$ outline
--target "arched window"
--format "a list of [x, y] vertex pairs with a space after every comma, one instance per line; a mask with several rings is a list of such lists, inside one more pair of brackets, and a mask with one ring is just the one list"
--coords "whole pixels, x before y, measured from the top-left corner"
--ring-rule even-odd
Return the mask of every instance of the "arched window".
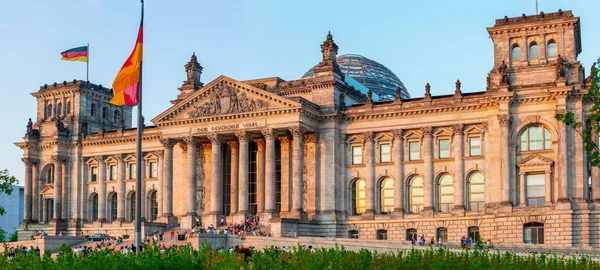
[[94, 193], [92, 196], [92, 207], [91, 205], [92, 211], [92, 221], [94, 222], [98, 220], [98, 194]]
[[394, 207], [394, 183], [393, 179], [388, 177], [388, 178], [383, 179], [381, 182], [380, 188], [381, 208], [381, 213], [384, 214], [390, 213], [393, 211]]
[[436, 238], [437, 242], [439, 242], [446, 243], [448, 240], [448, 229], [446, 228], [438, 228], [436, 231]]
[[63, 110], [62, 104], [60, 101], [57, 105], [57, 109], [56, 107], [57, 113], [56, 112], [57, 116], [60, 116], [58, 117], [62, 116], [62, 108]]
[[112, 222], [116, 220], [117, 216], [117, 195], [116, 193], [112, 193], [110, 196], [109, 202], [110, 204], [110, 222]]
[[71, 114], [71, 102], [68, 100], [67, 99], [66, 106], [66, 114]]
[[366, 181], [362, 179], [358, 179], [352, 183], [352, 213], [355, 215], [361, 214], [365, 211], [366, 203]]
[[151, 222], [156, 220], [158, 217], [158, 206], [157, 195], [157, 191], [152, 191], [150, 195], [150, 220]]
[[547, 53], [548, 57], [552, 57], [557, 56], [557, 46], [554, 40], [550, 40], [547, 45]]
[[96, 104], [94, 103], [91, 104], [90, 114], [92, 117], [96, 117]]
[[421, 176], [415, 176], [410, 180], [409, 187], [409, 208], [411, 213], [419, 213], [422, 211], [424, 202], [424, 185], [423, 187], [424, 182]]
[[52, 104], [48, 104], [47, 106], [47, 110], [46, 114], [48, 118], [51, 118], [53, 115], [53, 109], [52, 111], [53, 107]]
[[516, 61], [521, 60], [521, 50], [519, 46], [520, 45], [514, 44], [511, 50], [511, 54], [510, 59], [512, 61]]
[[439, 205], [438, 210], [441, 212], [449, 212], [452, 210], [454, 202], [454, 192], [453, 177], [448, 174], [444, 174], [439, 178], [438, 187], [439, 201], [438, 199]]
[[387, 230], [383, 229], [379, 229], [381, 230], [377, 230], [376, 234], [377, 240], [387, 240]]
[[107, 119], [108, 117], [108, 111], [107, 107], [103, 107], [102, 110], [102, 119]]
[[113, 114], [113, 121], [115, 122], [119, 122], [120, 120], [120, 112], [117, 110], [115, 110]]
[[47, 171], [46, 178], [46, 183], [49, 184], [53, 184], [54, 182], [54, 169], [55, 169], [54, 165], [50, 165], [50, 166]]
[[532, 222], [533, 223], [528, 223], [524, 224], [523, 231], [523, 242], [526, 244], [544, 244], [544, 224], [540, 223]]
[[483, 211], [485, 202], [485, 186], [484, 177], [481, 172], [475, 172], [470, 175], [468, 184], [469, 190], [468, 189], [469, 209], [471, 211]]
[[539, 58], [539, 46], [535, 42], [531, 44], [529, 48], [529, 59], [535, 59]]
[[520, 147], [521, 151], [525, 151], [546, 150], [551, 149], [551, 138], [550, 131], [546, 128], [542, 126], [531, 126], [526, 129], [520, 134]]
[[134, 221], [135, 219], [136, 213], [136, 192], [134, 191], [135, 192], [131, 192], [129, 200], [129, 221]]

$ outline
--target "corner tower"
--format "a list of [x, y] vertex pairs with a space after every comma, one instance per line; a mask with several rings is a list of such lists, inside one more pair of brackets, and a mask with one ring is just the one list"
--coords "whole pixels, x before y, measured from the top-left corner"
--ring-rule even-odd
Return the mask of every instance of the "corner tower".
[[494, 44], [494, 67], [491, 71], [488, 78], [488, 91], [506, 91], [526, 87], [579, 84], [583, 84], [584, 76], [583, 69], [577, 59], [581, 51], [580, 22], [579, 17], [575, 17], [572, 12], [559, 10], [558, 12], [528, 16], [524, 14], [519, 17], [498, 19], [494, 26], [487, 29]]

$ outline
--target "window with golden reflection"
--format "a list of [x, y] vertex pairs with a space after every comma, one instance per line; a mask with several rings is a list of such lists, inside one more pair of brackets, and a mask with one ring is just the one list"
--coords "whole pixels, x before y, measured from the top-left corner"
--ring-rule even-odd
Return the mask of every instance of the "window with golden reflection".
[[352, 201], [353, 210], [353, 214], [356, 215], [363, 213], [365, 211], [366, 203], [366, 181], [362, 179], [358, 179], [353, 183], [352, 190], [352, 195], [353, 203]]
[[385, 178], [381, 183], [380, 197], [381, 199], [381, 213], [383, 214], [387, 214], [393, 212], [394, 206], [394, 183], [393, 179], [389, 178]]
[[410, 200], [409, 201], [410, 205], [409, 208], [411, 213], [419, 213], [422, 211], [424, 202], [424, 190], [423, 185], [424, 181], [420, 176], [416, 176], [411, 179], [409, 187], [409, 196]]
[[474, 172], [476, 173], [471, 174], [469, 178], [469, 211], [483, 211], [484, 206], [485, 202], [485, 185], [484, 178], [483, 174], [479, 172]]
[[441, 212], [449, 212], [452, 210], [454, 202], [454, 191], [453, 178], [449, 174], [445, 174], [439, 178], [439, 183], [438, 187], [439, 199], [439, 205], [438, 210]]

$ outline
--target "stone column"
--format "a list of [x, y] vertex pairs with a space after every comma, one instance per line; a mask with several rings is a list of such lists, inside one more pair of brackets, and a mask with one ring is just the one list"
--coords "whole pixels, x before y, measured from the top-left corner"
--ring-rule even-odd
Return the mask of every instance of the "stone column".
[[550, 168], [545, 171], [545, 205], [551, 205], [552, 203], [552, 185], [551, 176], [552, 176]]
[[421, 129], [423, 136], [423, 143], [422, 143], [424, 167], [424, 203], [423, 214], [430, 215], [434, 208], [434, 173], [432, 151], [432, 141], [433, 143], [432, 134], [432, 127], [424, 127]]
[[53, 221], [58, 221], [62, 219], [62, 171], [63, 161], [62, 157], [56, 156], [52, 156], [52, 160], [54, 164], [54, 185], [55, 195], [53, 205], [54, 210], [53, 213]]
[[163, 202], [164, 192], [163, 188], [164, 184], [164, 155], [162, 150], [158, 150], [160, 151], [155, 151], [155, 155], [157, 156], [157, 172], [158, 184], [157, 193], [158, 213], [157, 217], [162, 217], [163, 215]]
[[374, 143], [373, 132], [364, 132], [363, 135], [365, 148], [364, 152], [365, 156], [366, 176], [366, 204], [365, 211], [363, 215], [372, 215], [379, 211], [376, 210], [376, 202], [375, 204], [376, 194], [375, 190], [376, 184], [376, 179], [374, 163], [375, 163], [375, 150]]
[[[196, 216], [196, 170], [197, 148], [197, 139], [193, 137], [188, 137], [184, 139], [184, 140], [187, 145], [187, 178], [188, 186], [187, 184], [186, 205], [186, 216]], [[213, 167], [215, 163], [213, 159]], [[212, 148], [214, 149], [214, 143]], [[213, 157], [214, 155], [214, 150], [213, 151]]]
[[34, 162], [32, 162], [32, 215], [32, 219], [35, 221], [41, 221], [40, 213], [41, 209], [40, 200], [40, 194], [39, 196], [40, 191], [39, 170], [39, 163], [37, 160]]
[[403, 156], [404, 152], [403, 145], [403, 139], [402, 135], [403, 131], [401, 129], [392, 130], [393, 140], [392, 150], [393, 166], [393, 175], [395, 179], [394, 188], [394, 215], [403, 215], [404, 211], [404, 173]]
[[500, 142], [501, 150], [501, 177], [502, 181], [501, 194], [501, 205], [512, 205], [510, 201], [510, 173], [511, 169], [510, 160], [510, 152], [509, 141], [510, 127], [512, 120], [511, 116], [507, 114], [497, 116], [501, 129], [501, 144]]
[[289, 130], [293, 137], [292, 168], [292, 207], [291, 211], [289, 215], [290, 218], [301, 219], [305, 218], [306, 214], [303, 208], [303, 191], [304, 186], [303, 171], [303, 155], [304, 157], [303, 140], [304, 130], [300, 127], [293, 127], [289, 129]]
[[248, 133], [245, 131], [240, 131], [235, 133], [239, 141], [238, 183], [238, 209], [237, 214], [234, 220], [235, 223], [240, 223], [245, 221], [245, 216], [248, 212], [248, 191], [249, 177], [248, 173], [249, 151], [249, 147], [248, 143], [249, 139]]
[[[562, 122], [558, 122], [559, 130], [558, 134], [559, 138], [559, 153], [558, 160], [557, 164], [559, 169], [559, 175], [558, 179], [560, 180], [559, 187], [558, 198], [557, 203], [569, 204], [569, 191], [568, 193], [569, 188], [568, 183], [568, 168], [567, 133], [567, 127]], [[565, 114], [569, 111], [566, 110], [557, 110], [556, 113]]]
[[47, 204], [46, 199], [42, 199], [41, 201], [42, 205], [42, 215], [40, 219], [42, 223], [46, 223], [48, 222], [47, 217]]
[[[98, 162], [98, 218], [98, 222], [106, 222], [106, 183], [105, 185], [106, 177], [106, 164], [104, 161], [102, 156], [97, 156], [96, 159]], [[136, 168], [139, 169], [141, 168]]]
[[126, 176], [126, 166], [125, 161], [121, 154], [114, 157], [117, 161], [118, 181], [117, 205], [117, 216], [116, 221], [121, 222], [125, 221], [126, 199], [126, 184], [125, 180]]
[[525, 194], [526, 190], [526, 173], [524, 172], [520, 172], [520, 188], [519, 193], [520, 191], [519, 197], [520, 195], [519, 204], [519, 205], [523, 207], [526, 206], [526, 198]]
[[265, 213], [271, 215], [276, 212], [275, 201], [275, 180], [276, 176], [275, 153], [275, 137], [274, 133], [272, 129], [266, 129], [261, 131], [265, 137], [265, 160], [266, 160], [264, 168], [265, 168]]
[[231, 150], [231, 154], [230, 181], [230, 213], [224, 213], [231, 216], [237, 213], [238, 209], [238, 142], [227, 142]]
[[173, 204], [172, 195], [173, 197], [173, 191], [172, 187], [173, 183], [173, 151], [174, 141], [171, 139], [161, 139], [160, 141], [164, 148], [164, 160], [163, 183], [162, 187], [163, 191], [163, 216], [168, 218], [173, 216], [172, 206]]
[[61, 171], [61, 177], [62, 177], [61, 181], [63, 186], [61, 212], [62, 210], [61, 219], [66, 220], [70, 219], [69, 214], [69, 204], [71, 203], [70, 198], [71, 194], [70, 191], [70, 187], [71, 185], [69, 181], [68, 175], [71, 175], [67, 173], [68, 166], [67, 162], [65, 159], [62, 164]]
[[29, 223], [32, 219], [32, 172], [33, 160], [28, 158], [22, 158], [23, 163], [24, 161], [25, 168], [24, 191], [24, 221]]
[[260, 139], [254, 140], [257, 145], [257, 214], [263, 213], [265, 208], [264, 201], [265, 203], [265, 149], [264, 140]]
[[460, 212], [465, 210], [464, 201], [464, 186], [465, 182], [464, 173], [464, 139], [463, 132], [464, 124], [457, 124], [452, 126], [454, 134], [453, 142], [455, 147], [454, 152], [455, 171], [454, 188], [454, 206], [453, 211], [456, 210]]
[[222, 214], [222, 181], [222, 165], [221, 167], [222, 160], [221, 153], [222, 149], [221, 144], [221, 136], [217, 134], [211, 134], [207, 136], [211, 142], [212, 152], [211, 163], [212, 161], [211, 174], [212, 177], [211, 182], [211, 215], [218, 215]]

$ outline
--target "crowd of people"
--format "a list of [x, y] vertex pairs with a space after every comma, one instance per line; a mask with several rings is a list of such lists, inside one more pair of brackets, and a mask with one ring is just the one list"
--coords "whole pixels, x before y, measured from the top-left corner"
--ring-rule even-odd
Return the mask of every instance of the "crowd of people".
[[[428, 240], [423, 233], [422, 235], [413, 235], [410, 241], [412, 245], [426, 246], [427, 245], [432, 246], [436, 246], [440, 247], [444, 245], [444, 243], [441, 237], [438, 238], [437, 243], [434, 237], [432, 237]], [[463, 236], [460, 241], [461, 248], [475, 249], [474, 248], [477, 243], [476, 240], [471, 237], [467, 237]], [[485, 244], [485, 248], [493, 248], [492, 242], [489, 238]]]
[[33, 251], [38, 253], [35, 254], [40, 254], [40, 250], [39, 247], [35, 247], [35, 248], [32, 246], [27, 247], [23, 245], [22, 246], [16, 247], [10, 247], [8, 250], [8, 258], [10, 259], [14, 258], [20, 254], [26, 255]]
[[[245, 222], [240, 224], [237, 223], [226, 226], [224, 226], [224, 219], [221, 220], [220, 227], [216, 227], [212, 224], [204, 228], [197, 223], [197, 226], [190, 231], [190, 237], [195, 237], [200, 234], [217, 234], [236, 235], [241, 237], [248, 236], [265, 236], [270, 238], [271, 234], [267, 232], [260, 229], [260, 219], [257, 215], [253, 217], [247, 217]], [[187, 232], [184, 232], [186, 239], [187, 237]], [[171, 235], [171, 239], [173, 239], [173, 235]]]

